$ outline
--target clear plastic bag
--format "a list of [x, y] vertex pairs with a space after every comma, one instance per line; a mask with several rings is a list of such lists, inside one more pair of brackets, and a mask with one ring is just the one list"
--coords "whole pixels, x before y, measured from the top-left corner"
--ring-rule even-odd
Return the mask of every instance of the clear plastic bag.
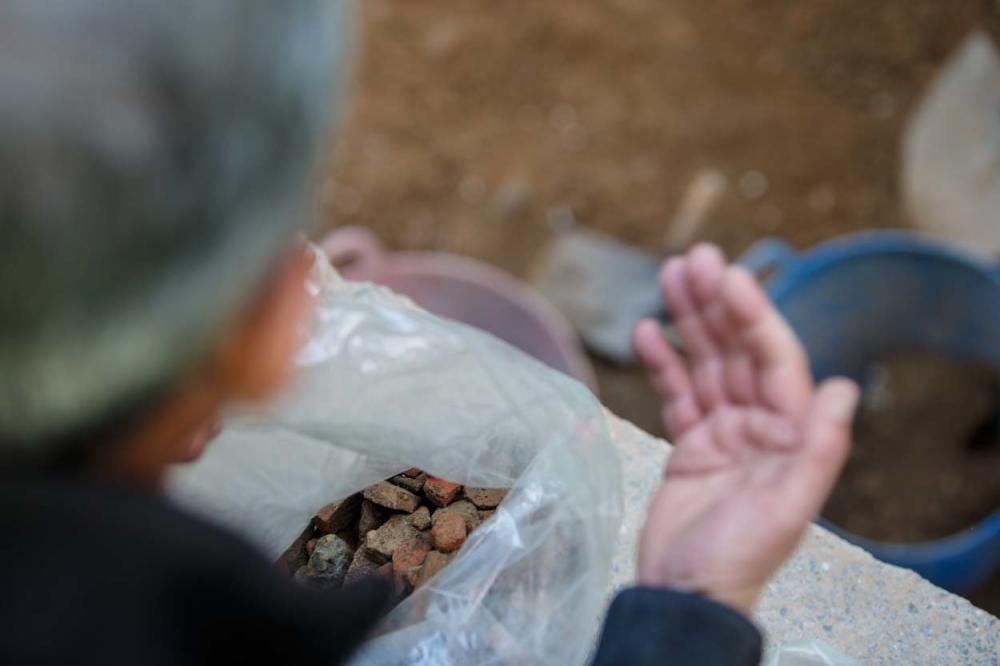
[[288, 390], [266, 411], [233, 415], [200, 462], [172, 473], [170, 492], [182, 503], [243, 533], [277, 558], [320, 506], [413, 466], [466, 485], [512, 488], [494, 517], [474, 532], [449, 566], [392, 611], [375, 637], [355, 659], [355, 664], [579, 664], [588, 658], [603, 605], [621, 514], [621, 476], [600, 405], [582, 385], [551, 370], [491, 336], [458, 323], [434, 317], [380, 287], [343, 282], [318, 253], [310, 285], [316, 296], [316, 315]]
[[764, 666], [862, 666], [860, 662], [853, 659], [844, 654], [837, 648], [821, 640], [786, 644], [769, 650]]

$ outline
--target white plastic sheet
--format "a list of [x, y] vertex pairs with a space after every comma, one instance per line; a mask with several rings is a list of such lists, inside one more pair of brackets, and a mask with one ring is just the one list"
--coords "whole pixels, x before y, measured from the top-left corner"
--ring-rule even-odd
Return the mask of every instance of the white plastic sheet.
[[455, 561], [393, 611], [373, 639], [354, 660], [356, 664], [470, 665], [475, 664], [580, 664], [586, 661], [602, 607], [621, 515], [621, 476], [600, 405], [582, 385], [553, 371], [483, 332], [432, 316], [382, 288], [342, 281], [319, 254], [310, 285], [316, 296], [316, 316], [299, 355], [291, 387], [267, 411], [234, 415], [200, 462], [172, 474], [171, 491], [178, 500], [252, 538], [274, 558], [288, 546], [317, 508], [412, 466], [467, 485], [513, 488], [495, 516], [472, 534]]
[[770, 651], [765, 661], [765, 666], [862, 666], [861, 662], [853, 659], [844, 654], [837, 648], [821, 640], [793, 643], [780, 646]]

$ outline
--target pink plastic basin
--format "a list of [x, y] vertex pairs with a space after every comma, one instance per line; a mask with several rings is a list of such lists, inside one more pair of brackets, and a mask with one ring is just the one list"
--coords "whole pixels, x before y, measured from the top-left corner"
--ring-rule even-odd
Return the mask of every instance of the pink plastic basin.
[[365, 227], [340, 227], [331, 232], [319, 243], [334, 265], [347, 280], [379, 283], [407, 296], [422, 307], [437, 315], [457, 320], [487, 331], [550, 366], [583, 382], [596, 394], [597, 388], [593, 370], [576, 335], [563, 316], [538, 294], [512, 275], [472, 259], [440, 252], [386, 252], [376, 235]]

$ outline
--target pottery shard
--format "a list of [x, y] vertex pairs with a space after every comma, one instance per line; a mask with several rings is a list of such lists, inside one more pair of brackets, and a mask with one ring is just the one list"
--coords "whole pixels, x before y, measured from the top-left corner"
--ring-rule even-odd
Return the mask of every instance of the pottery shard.
[[364, 498], [383, 507], [397, 511], [412, 512], [417, 508], [420, 502], [419, 497], [413, 493], [397, 486], [387, 481], [382, 481], [364, 490]]
[[390, 482], [415, 494], [420, 493], [426, 480], [426, 474], [421, 474], [416, 477], [411, 477], [404, 474], [400, 474], [389, 479]]
[[359, 548], [356, 552], [348, 569], [343, 584], [347, 586], [374, 575], [380, 564], [368, 554], [365, 548]]
[[381, 527], [366, 533], [365, 546], [372, 558], [383, 562], [389, 560], [397, 548], [418, 535], [418, 530], [412, 526], [410, 516], [400, 515], [393, 515]]
[[387, 513], [385, 509], [366, 499], [362, 501], [358, 523], [358, 533], [359, 539], [363, 541], [366, 534], [370, 531], [378, 528], [385, 522]]
[[328, 504], [318, 511], [314, 517], [312, 523], [314, 529], [321, 534], [337, 532], [355, 524], [358, 518], [361, 504], [361, 496], [356, 494], [342, 500]]
[[428, 500], [440, 507], [446, 506], [453, 501], [461, 489], [461, 485], [444, 479], [428, 475], [424, 485], [423, 491]]
[[430, 528], [432, 523], [431, 516], [428, 506], [422, 506], [410, 515], [411, 523], [416, 529], [422, 531]]
[[307, 545], [313, 534], [313, 529], [310, 524], [295, 540], [283, 554], [277, 559], [277, 565], [290, 576], [294, 574], [297, 570], [306, 564], [311, 553], [307, 552]]
[[422, 575], [423, 566], [418, 566], [410, 569], [406, 572], [405, 577], [410, 587], [415, 589], [417, 587]]
[[462, 516], [456, 513], [436, 514], [431, 532], [433, 544], [435, 549], [444, 553], [456, 552], [464, 544], [467, 534], [465, 522]]
[[451, 557], [438, 551], [433, 550], [428, 552], [412, 583], [415, 589], [421, 587], [449, 563]]
[[500, 504], [508, 493], [508, 489], [486, 488], [478, 488], [466, 487], [464, 490], [464, 496], [479, 509], [493, 509]]
[[376, 569], [376, 575], [393, 584], [394, 592], [394, 603], [401, 601], [409, 593], [409, 583], [405, 575], [396, 575], [391, 562], [387, 562]]
[[412, 478], [416, 478], [424, 473], [418, 468], [411, 468], [402, 473], [405, 475]]
[[466, 500], [460, 500], [435, 511], [433, 517], [435, 522], [439, 516], [451, 513], [460, 515], [465, 523], [466, 531], [470, 532], [476, 529], [481, 522], [480, 514], [477, 508], [470, 502]]
[[425, 537], [416, 537], [409, 540], [398, 547], [393, 554], [392, 559], [393, 569], [396, 574], [401, 574], [405, 575], [409, 570], [421, 565], [430, 549], [430, 546]]
[[307, 564], [299, 569], [295, 575], [296, 579], [322, 587], [339, 588], [343, 582], [354, 556], [354, 552], [344, 540], [335, 535], [326, 535], [317, 541]]

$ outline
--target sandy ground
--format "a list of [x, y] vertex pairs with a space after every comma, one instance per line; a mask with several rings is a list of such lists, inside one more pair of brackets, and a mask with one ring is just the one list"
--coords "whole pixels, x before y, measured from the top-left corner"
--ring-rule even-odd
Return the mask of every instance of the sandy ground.
[[[974, 27], [1000, 36], [1000, 8], [988, 0], [809, 0], [574, 0], [570, 2], [497, 2], [489, 0], [363, 0], [363, 34], [352, 107], [339, 138], [321, 204], [329, 225], [362, 224], [374, 229], [391, 248], [443, 249], [483, 259], [521, 276], [530, 276], [553, 233], [554, 210], [569, 209], [578, 222], [657, 252], [681, 191], [698, 168], [721, 169], [731, 185], [701, 234], [735, 255], [762, 236], [778, 235], [801, 247], [854, 230], [905, 225], [897, 194], [900, 137], [910, 110], [945, 59]], [[657, 405], [638, 373], [599, 364], [602, 396], [612, 410], [659, 435]]]

